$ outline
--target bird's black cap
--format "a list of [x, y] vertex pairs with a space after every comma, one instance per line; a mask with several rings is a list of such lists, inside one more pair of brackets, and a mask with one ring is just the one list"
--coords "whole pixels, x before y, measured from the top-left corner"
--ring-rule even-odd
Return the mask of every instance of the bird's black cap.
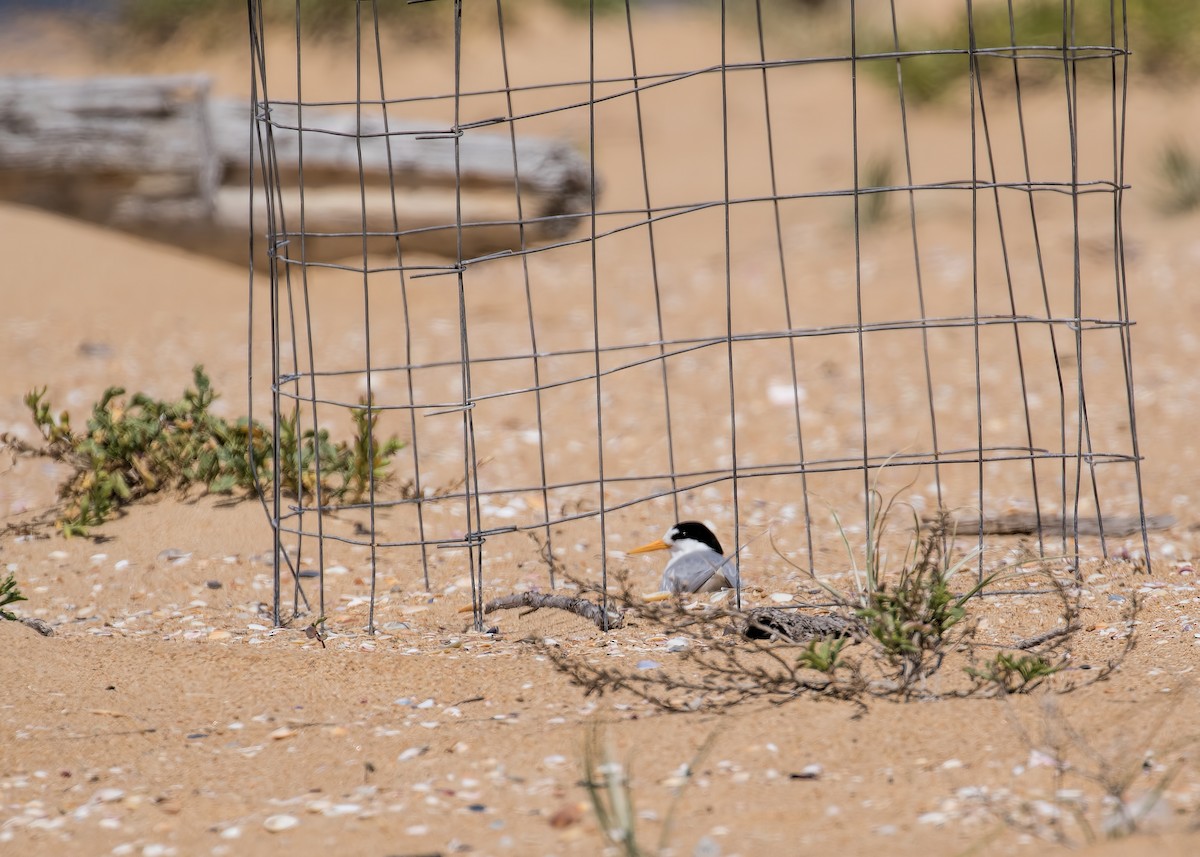
[[671, 540], [691, 539], [709, 547], [723, 556], [724, 552], [716, 537], [709, 528], [700, 522], [692, 521], [684, 521], [676, 524], [670, 532]]

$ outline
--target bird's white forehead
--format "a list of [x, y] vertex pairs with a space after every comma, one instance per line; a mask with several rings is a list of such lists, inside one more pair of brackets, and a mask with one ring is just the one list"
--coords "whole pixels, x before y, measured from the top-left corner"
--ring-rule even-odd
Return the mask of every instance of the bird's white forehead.
[[685, 537], [679, 538], [678, 529], [673, 527], [664, 537], [663, 541], [671, 550], [673, 554], [682, 552], [687, 553], [701, 550], [708, 551], [712, 550], [707, 545], [695, 539]]

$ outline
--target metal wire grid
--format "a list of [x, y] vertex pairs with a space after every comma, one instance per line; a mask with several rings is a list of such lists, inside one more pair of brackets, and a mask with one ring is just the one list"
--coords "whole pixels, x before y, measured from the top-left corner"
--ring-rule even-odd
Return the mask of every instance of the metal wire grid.
[[[584, 521], [596, 524], [600, 584], [608, 587], [610, 523], [618, 513], [666, 498], [675, 520], [689, 515], [681, 499], [718, 486], [726, 491], [736, 559], [740, 565], [742, 506], [758, 480], [783, 479], [798, 488], [808, 564], [817, 553], [811, 480], [832, 473], [859, 477], [864, 526], [870, 539], [872, 489], [882, 469], [930, 468], [937, 507], [945, 504], [949, 472], [974, 471], [974, 498], [983, 509], [991, 466], [1027, 467], [1029, 504], [1038, 517], [1037, 544], [1056, 535], [1078, 556], [1080, 505], [1089, 501], [1101, 527], [1099, 550], [1107, 557], [1099, 467], [1130, 468], [1125, 502], [1135, 504], [1147, 557], [1121, 222], [1128, 44], [1123, 7], [1111, 6], [1108, 44], [1078, 44], [1074, 0], [1064, 0], [1062, 41], [1056, 45], [1018, 45], [1021, 3], [1008, 2], [1010, 45], [979, 47], [972, 1], [966, 0], [967, 44], [952, 49], [904, 50], [903, 18], [893, 3], [849, 3], [845, 23], [849, 52], [822, 56], [770, 57], [761, 0], [752, 3], [753, 58], [733, 59], [730, 4], [719, 5], [720, 54], [705, 66], [672, 71], [639, 69], [640, 7], [627, 3], [623, 14], [629, 74], [599, 73], [597, 33], [612, 34], [590, 10], [586, 77], [516, 84], [512, 78], [504, 1], [489, 9], [499, 58], [498, 85], [470, 88], [463, 81], [464, 7], [461, 0], [423, 0], [424, 11], [453, 18], [453, 91], [390, 93], [379, 2], [355, 2], [354, 99], [306, 100], [303, 93], [305, 35], [300, 2], [295, 16], [295, 97], [273, 98], [268, 88], [267, 40], [260, 0], [249, 0], [254, 116], [252, 153], [265, 205], [265, 259], [255, 273], [269, 280], [272, 409], [277, 474], [281, 466], [280, 421], [289, 417], [317, 432], [359, 401], [327, 392], [356, 377], [371, 412], [398, 415], [408, 430], [412, 489], [405, 497], [386, 493], [373, 476], [363, 503], [334, 505], [321, 496], [319, 454], [315, 489], [303, 498], [285, 496], [277, 477], [268, 505], [276, 536], [275, 621], [288, 620], [283, 601], [291, 579], [291, 612], [325, 612], [325, 551], [336, 542], [368, 550], [372, 631], [381, 552], [417, 554], [428, 590], [433, 552], [451, 549], [466, 560], [476, 627], [483, 627], [485, 544], [509, 533], [540, 532], [550, 587], [556, 586], [553, 540], [564, 525]], [[822, 418], [794, 394], [788, 407], [792, 453], [776, 448], [750, 455], [739, 438], [739, 403], [763, 393], [738, 384], [751, 348], [766, 342], [786, 345], [786, 374], [796, 392], [812, 374], [801, 353], [809, 341], [849, 341], [859, 426], [857, 446], [836, 455], [815, 455], [811, 438]], [[782, 73], [832, 65], [849, 74], [851, 184], [798, 191], [787, 187], [774, 107]], [[706, 77], [720, 81], [720, 198], [662, 201], [656, 187], [645, 101], [655, 90]], [[920, 56], [964, 60], [971, 175], [917, 181], [905, 71]], [[817, 324], [810, 294], [797, 287], [786, 206], [849, 199], [853, 245], [853, 318]], [[518, 136], [531, 119], [585, 111], [590, 206], [584, 213], [531, 214], [523, 196]], [[306, 228], [304, 138], [347, 133], [305, 122], [305, 109], [338, 107], [355, 112], [362, 229], [319, 232]], [[879, 193], [905, 199], [916, 316], [873, 321], [864, 277], [865, 205]], [[671, 335], [673, 288], [660, 232], [709, 212], [704, 238], [723, 249], [723, 287], [702, 311], [723, 318], [723, 328], [703, 334]], [[929, 311], [927, 290], [930, 237], [922, 226], [921, 201], [934, 192], [970, 195], [970, 310], [953, 316]], [[456, 165], [455, 218], [435, 227], [400, 229], [391, 141], [402, 136], [450, 142]], [[891, 332], [917, 333], [909, 358], [918, 368], [916, 388], [927, 416], [928, 446], [917, 451], [883, 447], [871, 427], [877, 388], [890, 381], [869, 358], [868, 339]], [[738, 212], [752, 206], [768, 206], [783, 324], [746, 331], [735, 320], [745, 296], [733, 243]], [[514, 218], [482, 222], [465, 219], [459, 159], [464, 137], [498, 127], [507, 131], [512, 150]], [[615, 424], [610, 385], [642, 369], [655, 375], [664, 468], [647, 472], [607, 448], [605, 427]], [[632, 233], [645, 240], [644, 274], [653, 300], [653, 338], [621, 342], [606, 329], [606, 243]], [[866, 63], [894, 65], [903, 180], [865, 185], [861, 81]], [[360, 279], [363, 323], [359, 366], [323, 368], [311, 279], [330, 270]], [[1063, 138], [1069, 152], [1069, 176], [1046, 181], [1033, 167], [1022, 74], [1032, 62], [1061, 68]], [[536, 260], [572, 251], [585, 248], [590, 315], [567, 347], [539, 315]], [[1115, 451], [1094, 444], [1084, 363], [1085, 335], [1115, 334], [1128, 426]], [[505, 335], [508, 350], [473, 353], [473, 274], [516, 264], [525, 318]], [[604, 129], [598, 110], [614, 102], [631, 103], [640, 174], [634, 203], [603, 208], [598, 150]], [[970, 333], [974, 437], [945, 436], [931, 338], [950, 330]], [[556, 478], [548, 398], [563, 390], [590, 390], [594, 469], [577, 478]], [[534, 467], [488, 481], [479, 472], [495, 430], [480, 431], [483, 408], [494, 402], [515, 403], [535, 432]], [[985, 380], [992, 330], [1011, 330], [1012, 350], [1003, 358], [1018, 384], [1023, 443], [987, 444]], [[742, 131], [731, 117], [731, 81], [752, 75], [758, 79], [767, 188], [754, 194], [739, 184], [731, 133]], [[1111, 173], [1097, 177], [1093, 142], [1080, 140], [1080, 101], [1094, 109], [1099, 89], [1093, 82], [1082, 96], [1079, 70], [1085, 63], [1105, 68], [1111, 118]], [[1095, 221], [1089, 199], [1101, 198], [1111, 234], [1111, 291], [1106, 312], [1085, 311], [1096, 301], [1083, 259], [1082, 224]], [[699, 396], [716, 407], [722, 452], [703, 464], [680, 453], [682, 403]], [[441, 429], [428, 429], [429, 420], [457, 419], [462, 466], [458, 486], [431, 494], [427, 475]], [[381, 141], [386, 146], [392, 229], [368, 221], [363, 147]], [[385, 275], [401, 295], [402, 316], [382, 322], [403, 344], [399, 361], [383, 359], [372, 335], [373, 300]], [[1043, 237], [1047, 194], [1067, 198], [1071, 208], [1069, 271], [1056, 270]], [[510, 250], [472, 257], [464, 252], [464, 233], [485, 225], [515, 227], [519, 239]], [[990, 117], [994, 101], [1008, 101], [1016, 116], [1018, 177], [1005, 179], [998, 157], [1011, 158]], [[454, 261], [413, 260], [404, 250], [407, 238], [434, 229], [454, 235]], [[421, 279], [445, 277], [453, 283], [453, 312], [424, 317], [412, 295]], [[417, 356], [420, 326], [450, 319], [456, 353], [425, 360]], [[720, 352], [725, 378], [685, 381], [671, 367], [692, 355]], [[998, 246], [1004, 311], [989, 313], [983, 273], [985, 241]], [[412, 106], [450, 106], [445, 126], [399, 129], [392, 118]], [[484, 526], [484, 504], [511, 496], [538, 498], [510, 524]], [[360, 260], [334, 263], [310, 256], [309, 249], [330, 238], [361, 238]], [[584, 227], [580, 234], [548, 242], [527, 241], [528, 228], [549, 221]], [[448, 371], [457, 375], [457, 395], [431, 398], [422, 393], [422, 377]], [[1033, 266], [1039, 307], [1021, 312], [1017, 263]], [[316, 600], [305, 593], [299, 559], [306, 538], [317, 550]], [[1041, 521], [1047, 490], [1038, 466], [1051, 468], [1061, 522]], [[378, 518], [389, 508], [411, 512], [412, 527], [390, 538]], [[891, 34], [891, 49], [860, 49], [866, 18]], [[461, 523], [449, 534], [430, 524], [429, 509], [453, 503]], [[1035, 445], [1035, 423], [1049, 412], [1058, 428], [1055, 445]], [[327, 525], [328, 512], [356, 513], [364, 520], [350, 535]], [[1038, 374], [1051, 377], [1056, 402], [1044, 408], [1029, 387]], [[505, 114], [472, 119], [467, 104], [502, 97]], [[552, 497], [589, 492], [595, 502], [554, 509]], [[531, 94], [562, 96], [548, 106], [519, 110], [518, 99]], [[294, 162], [282, 164], [275, 143], [282, 134], [295, 138]], [[1017, 223], [1001, 193], [1023, 194], [1028, 210]], [[981, 70], [984, 61], [1012, 67], [1002, 84]], [[1010, 236], [1019, 230], [1031, 240], [1016, 260]], [[394, 244], [390, 260], [367, 243], [381, 237]], [[521, 368], [530, 382], [515, 383], [496, 368]], [[382, 118], [383, 132], [363, 130], [367, 111]], [[1053, 311], [1066, 280], [1072, 311]], [[251, 333], [260, 292], [251, 278]], [[400, 394], [376, 379], [401, 377]], [[284, 204], [290, 186], [298, 192], [298, 208]], [[259, 382], [251, 365], [251, 399]]]

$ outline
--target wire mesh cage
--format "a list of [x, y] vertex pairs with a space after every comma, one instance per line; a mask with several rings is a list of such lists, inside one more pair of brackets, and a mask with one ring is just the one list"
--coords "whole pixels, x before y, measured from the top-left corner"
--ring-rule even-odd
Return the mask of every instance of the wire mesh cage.
[[[1044, 36], [1046, 3], [946, 4], [961, 27], [947, 43], [893, 2], [851, 2], [824, 16], [821, 45], [776, 20], [775, 4], [727, 1], [681, 7], [628, 2], [603, 14], [591, 3], [572, 26], [543, 4], [430, 2], [344, 4], [356, 40], [337, 76], [306, 65], [305, 42], [328, 22], [306, 20], [306, 4], [273, 33], [256, 1], [249, 3], [254, 87], [252, 330], [273, 342], [269, 376], [252, 366], [251, 392], [270, 388], [275, 439], [276, 621], [307, 609], [324, 616], [326, 575], [356, 562], [369, 589], [367, 627], [374, 628], [383, 585], [420, 590], [467, 578], [477, 625], [494, 579], [521, 586], [561, 586], [563, 574], [607, 585], [627, 549], [683, 519], [709, 521], [749, 583], [787, 561], [804, 570], [846, 562], [845, 543], [870, 537], [878, 497], [897, 496], [925, 518], [945, 509], [982, 545], [1017, 520], [1040, 552], [1107, 555], [1115, 539], [1145, 537], [1122, 235], [1127, 48], [1122, 4], [1064, 4]], [[350, 433], [355, 457], [339, 483], [322, 438]], [[417, 27], [435, 33], [417, 59], [400, 35]], [[330, 186], [331, 162], [357, 177], [351, 187]], [[1097, 368], [1117, 369], [1122, 385], [1089, 381]]]

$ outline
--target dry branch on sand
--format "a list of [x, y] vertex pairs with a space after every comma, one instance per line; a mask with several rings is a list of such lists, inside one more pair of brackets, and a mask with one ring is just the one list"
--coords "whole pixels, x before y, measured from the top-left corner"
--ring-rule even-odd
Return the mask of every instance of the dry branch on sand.
[[485, 615], [498, 610], [525, 608], [527, 614], [543, 608], [548, 608], [564, 610], [589, 620], [602, 630], [610, 630], [622, 627], [624, 619], [624, 609], [610, 609], [606, 612], [600, 605], [585, 598], [532, 592], [524, 592], [496, 598], [489, 601], [482, 607]]

